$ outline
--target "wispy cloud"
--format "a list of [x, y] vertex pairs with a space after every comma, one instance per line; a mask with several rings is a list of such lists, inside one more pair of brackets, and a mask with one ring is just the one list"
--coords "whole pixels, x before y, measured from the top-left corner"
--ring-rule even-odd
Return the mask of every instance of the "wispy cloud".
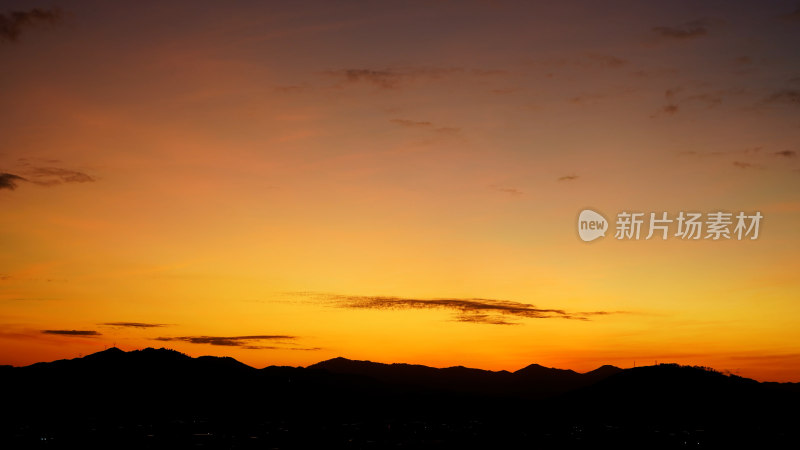
[[385, 89], [396, 89], [419, 80], [435, 81], [449, 78], [453, 76], [469, 76], [477, 78], [494, 77], [502, 76], [507, 74], [505, 70], [481, 69], [468, 69], [460, 67], [407, 67], [403, 68], [355, 68], [324, 71], [323, 74], [333, 77], [339, 80], [340, 85], [357, 84], [366, 84]]
[[561, 309], [538, 308], [534, 305], [518, 302], [505, 300], [474, 298], [440, 298], [424, 299], [387, 296], [363, 296], [327, 294], [300, 293], [302, 295], [331, 302], [337, 307], [355, 309], [397, 310], [412, 309], [434, 309], [450, 311], [454, 313], [454, 320], [460, 322], [477, 323], [501, 325], [512, 325], [519, 324], [512, 319], [559, 319], [590, 320], [590, 316], [619, 313], [602, 311], [592, 312], [571, 312]]
[[53, 167], [31, 167], [29, 163], [24, 159], [20, 159], [19, 163], [25, 168], [21, 170], [26, 176], [22, 176], [10, 173], [0, 173], [0, 189], [6, 189], [13, 190], [17, 188], [20, 182], [26, 182], [37, 185], [49, 187], [69, 183], [83, 183], [96, 182], [95, 178], [83, 172], [75, 170]]
[[219, 346], [242, 346], [255, 341], [284, 341], [297, 339], [295, 336], [283, 335], [252, 335], [250, 336], [230, 336], [226, 337], [222, 336], [192, 336], [170, 337], [158, 337], [154, 340], [165, 341], [182, 341], [197, 344], [207, 344]]
[[722, 151], [683, 151], [676, 153], [677, 156], [701, 160], [715, 161], [714, 164], [730, 164], [739, 169], [746, 170], [768, 170], [776, 167], [776, 159], [788, 159], [796, 157], [797, 152], [793, 150], [769, 151], [763, 147], [758, 146], [741, 149]]
[[155, 328], [169, 326], [165, 324], [148, 323], [132, 322], [107, 322], [109, 323], [104, 323], [98, 324], [104, 326], [116, 327], [139, 328]]
[[763, 100], [768, 103], [782, 103], [796, 105], [800, 105], [800, 91], [790, 89], [786, 89], [775, 92], [767, 97]]
[[718, 94], [712, 93], [701, 93], [699, 94], [691, 95], [686, 97], [685, 101], [691, 101], [698, 102], [704, 104], [710, 108], [718, 105], [722, 103], [722, 96]]
[[[246, 336], [190, 336], [168, 337], [158, 337], [153, 339], [160, 341], [180, 341], [195, 344], [205, 344], [217, 346], [238, 347], [245, 349], [254, 349], [293, 350], [312, 351], [321, 349], [317, 347], [303, 347], [295, 345], [294, 341], [298, 339], [296, 336], [284, 335], [248, 335]], [[270, 345], [262, 345], [261, 342], [268, 342], [273, 343]]]
[[574, 96], [569, 99], [569, 102], [575, 104], [594, 104], [604, 100], [608, 96], [601, 94], [583, 93], [578, 95]]
[[498, 325], [519, 325], [519, 322], [515, 322], [507, 320], [501, 315], [493, 315], [474, 312], [468, 313], [460, 313], [455, 317], [455, 321], [469, 323], [474, 323]]
[[732, 164], [736, 167], [740, 168], [741, 169], [747, 169], [760, 168], [760, 166], [756, 164], [748, 162], [738, 161], [733, 161]]
[[98, 332], [93, 330], [42, 330], [41, 332], [44, 334], [60, 335], [67, 336], [87, 337], [98, 336], [102, 334]]
[[753, 147], [735, 150], [702, 152], [694, 151], [683, 151], [678, 153], [679, 156], [683, 156], [703, 158], [715, 158], [729, 156], [735, 156], [739, 158], [754, 158], [764, 154], [763, 147], [759, 146], [757, 147]]
[[702, 37], [707, 35], [709, 26], [717, 22], [707, 18], [700, 18], [675, 26], [661, 26], [653, 27], [652, 31], [664, 38], [688, 40]]
[[594, 65], [598, 65], [604, 67], [613, 68], [617, 68], [622, 67], [628, 64], [627, 60], [612, 55], [600, 54], [590, 54], [586, 56]]
[[391, 122], [395, 123], [402, 126], [409, 127], [430, 127], [434, 125], [431, 122], [425, 121], [416, 121], [404, 119], [392, 119]]
[[658, 110], [656, 114], [655, 114], [650, 117], [653, 117], [660, 114], [672, 115], [676, 114], [679, 110], [679, 109], [678, 105], [672, 104], [667, 104]]
[[55, 24], [61, 19], [62, 15], [59, 9], [48, 10], [36, 8], [27, 11], [14, 11], [7, 13], [0, 13], [0, 41], [12, 42], [17, 41], [23, 30], [41, 24]]
[[679, 86], [666, 89], [664, 93], [665, 104], [654, 114], [650, 117], [655, 117], [662, 114], [671, 115], [677, 114], [679, 111], [683, 111], [685, 107], [692, 110], [703, 109], [710, 109], [722, 104], [724, 99], [728, 96], [736, 96], [744, 93], [744, 89], [723, 89], [708, 91], [693, 92]]
[[560, 177], [556, 180], [561, 181], [572, 181], [577, 179], [580, 177], [577, 175], [565, 175]]
[[442, 126], [438, 126], [431, 122], [427, 121], [417, 121], [405, 119], [393, 119], [389, 122], [391, 122], [404, 127], [410, 128], [427, 129], [438, 133], [451, 134], [458, 133], [461, 129], [456, 127]]
[[454, 127], [450, 127], [444, 126], [446, 127], [438, 127], [434, 128], [434, 131], [438, 133], [445, 134], [456, 134], [460, 132], [462, 128]]
[[358, 83], [362, 82], [389, 89], [397, 87], [401, 81], [408, 77], [408, 75], [391, 70], [357, 69], [345, 69], [341, 70], [326, 72], [337, 77], [342, 77], [344, 82], [349, 83]]
[[20, 176], [14, 174], [8, 173], [0, 173], [0, 189], [6, 189], [13, 190], [17, 188], [17, 183], [21, 181], [26, 181], [26, 179]]
[[28, 181], [39, 185], [50, 186], [66, 183], [83, 183], [96, 181], [94, 178], [85, 173], [73, 170], [53, 167], [34, 167], [29, 170]]
[[489, 186], [490, 188], [499, 192], [516, 196], [521, 195], [525, 192], [517, 188], [508, 186], [494, 184]]
[[780, 361], [790, 359], [800, 359], [800, 353], [789, 353], [785, 354], [774, 354], [752, 355], [734, 355], [730, 357], [733, 360], [742, 360], [746, 361], [753, 360], [759, 361], [766, 360], [773, 360]]

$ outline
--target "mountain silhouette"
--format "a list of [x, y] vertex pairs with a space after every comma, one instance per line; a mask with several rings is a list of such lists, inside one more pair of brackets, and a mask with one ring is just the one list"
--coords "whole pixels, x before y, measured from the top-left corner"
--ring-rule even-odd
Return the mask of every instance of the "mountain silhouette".
[[703, 368], [666, 364], [628, 369], [606, 366], [584, 373], [532, 364], [514, 372], [455, 367], [439, 368], [409, 364], [387, 364], [336, 358], [304, 367], [269, 366], [258, 370], [229, 357], [191, 357], [173, 350], [151, 348], [126, 352], [112, 348], [83, 357], [18, 367], [0, 366], [0, 382], [6, 387], [0, 413], [0, 444], [5, 448], [40, 447], [42, 438], [57, 448], [160, 448], [196, 446], [224, 448], [360, 448], [408, 447], [419, 448], [566, 447], [613, 442], [617, 448], [656, 447], [677, 448], [689, 442], [737, 447], [743, 443], [779, 445], [800, 442], [797, 431], [799, 390], [796, 383], [764, 383]]
[[367, 361], [357, 361], [339, 357], [308, 366], [311, 370], [324, 370], [332, 373], [358, 375], [369, 377], [388, 383], [425, 387], [432, 389], [500, 395], [515, 395], [529, 398], [533, 397], [538, 398], [552, 396], [588, 385], [623, 370], [612, 366], [604, 366], [585, 374], [533, 364], [514, 372], [481, 370], [459, 366], [444, 368], [435, 368], [422, 365], [400, 364], [386, 364]]

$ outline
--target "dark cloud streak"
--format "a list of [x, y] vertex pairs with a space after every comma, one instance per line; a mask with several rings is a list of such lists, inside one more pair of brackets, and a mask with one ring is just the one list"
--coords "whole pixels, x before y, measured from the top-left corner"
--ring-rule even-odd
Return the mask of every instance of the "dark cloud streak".
[[652, 31], [658, 34], [659, 36], [667, 38], [684, 40], [697, 38], [705, 36], [708, 34], [708, 28], [712, 21], [706, 18], [702, 18], [696, 20], [690, 21], [678, 26], [661, 26], [653, 27]]
[[739, 161], [733, 161], [732, 164], [736, 167], [742, 169], [746, 169], [759, 168], [759, 166], [755, 164], [747, 162]]
[[396, 88], [406, 75], [390, 70], [356, 69], [344, 69], [344, 70], [328, 72], [329, 74], [343, 77], [345, 82], [350, 83], [354, 83], [365, 82], [382, 88], [389, 89]]
[[20, 176], [8, 173], [0, 173], [0, 189], [7, 189], [12, 190], [16, 189], [18, 181], [27, 181], [26, 179]]
[[253, 347], [252, 342], [263, 341], [288, 341], [295, 340], [296, 336], [282, 335], [252, 335], [248, 336], [234, 336], [230, 337], [214, 336], [193, 336], [171, 337], [158, 337], [154, 340], [163, 341], [181, 341], [196, 344], [208, 344], [218, 346], [234, 346], [246, 348]]
[[772, 94], [765, 99], [765, 102], [770, 103], [786, 103], [794, 105], [800, 105], [800, 91], [787, 89], [788, 90], [784, 90], [778, 91]]
[[[396, 89], [418, 80], [439, 80], [458, 75], [463, 75], [481, 78], [503, 76], [509, 73], [503, 70], [483, 69], [468, 69], [460, 67], [408, 67], [404, 68], [387, 68], [383, 69], [355, 68], [323, 71], [324, 75], [340, 78], [342, 84], [369, 84], [384, 89]], [[601, 59], [606, 64], [620, 64], [618, 60]]]
[[322, 294], [312, 295], [334, 302], [336, 307], [355, 309], [393, 310], [416, 309], [437, 309], [455, 312], [455, 320], [459, 322], [477, 323], [501, 325], [513, 325], [519, 323], [508, 320], [509, 318], [564, 319], [589, 321], [589, 316], [620, 313], [603, 311], [585, 313], [575, 312], [568, 312], [562, 309], [552, 309], [538, 308], [534, 305], [512, 301], [491, 299], [473, 298], [444, 298], [422, 299], [382, 296], [361, 296]]
[[391, 122], [407, 128], [413, 128], [428, 129], [438, 133], [449, 134], [454, 134], [458, 133], [462, 129], [455, 127], [439, 126], [435, 126], [432, 122], [426, 121], [416, 121], [405, 119], [392, 119]]
[[4, 41], [9, 42], [16, 42], [24, 29], [43, 23], [52, 25], [56, 23], [61, 19], [62, 15], [60, 9], [47, 10], [36, 8], [27, 11], [13, 11], [8, 13], [0, 14], [0, 42]]
[[525, 193], [521, 190], [517, 188], [508, 186], [498, 185], [490, 185], [490, 189], [491, 188], [497, 191], [515, 196], [524, 194]]
[[425, 121], [415, 121], [404, 119], [392, 119], [391, 122], [407, 127], [430, 127], [434, 125], [431, 122]]
[[[24, 170], [25, 178], [19, 175], [8, 173], [0, 173], [0, 189], [6, 189], [13, 190], [17, 188], [19, 182], [28, 182], [36, 185], [48, 187], [55, 186], [67, 183], [81, 183], [96, 182], [95, 178], [83, 172], [69, 169], [54, 167], [27, 167]], [[22, 164], [26, 166], [28, 165], [23, 159]]]
[[134, 322], [111, 322], [107, 323], [101, 323], [100, 325], [106, 326], [117, 327], [140, 328], [149, 328], [164, 327], [169, 325], [163, 324], [144, 323]]
[[99, 336], [102, 334], [93, 330], [42, 330], [43, 335], [44, 334], [60, 335], [67, 336], [75, 336], [82, 337]]
[[31, 176], [29, 179], [32, 183], [45, 186], [51, 186], [66, 183], [83, 183], [96, 181], [94, 178], [82, 172], [67, 169], [51, 167], [35, 167], [30, 170]]

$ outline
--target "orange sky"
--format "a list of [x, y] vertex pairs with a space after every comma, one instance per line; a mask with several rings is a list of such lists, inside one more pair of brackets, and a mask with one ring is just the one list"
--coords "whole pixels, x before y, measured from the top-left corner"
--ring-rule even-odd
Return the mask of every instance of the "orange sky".
[[[124, 350], [163, 345], [193, 355], [229, 355], [251, 365], [305, 365], [333, 357], [515, 370], [531, 363], [587, 371], [605, 363], [625, 367], [657, 361], [705, 365], [761, 380], [800, 381], [800, 236], [800, 147], [800, 54], [800, 12], [794, 2], [562, 2], [534, 7], [525, 2], [243, 2], [235, 7], [209, 2], [74, 2], [36, 5], [24, 1], [5, 4], [0, 43], [0, 364], [20, 365], [90, 353], [115, 344]], [[576, 218], [588, 206], [613, 220], [619, 211], [761, 212], [764, 217], [758, 240], [615, 240], [612, 233], [590, 244], [577, 239]], [[39, 5], [43, 15], [14, 16]]]

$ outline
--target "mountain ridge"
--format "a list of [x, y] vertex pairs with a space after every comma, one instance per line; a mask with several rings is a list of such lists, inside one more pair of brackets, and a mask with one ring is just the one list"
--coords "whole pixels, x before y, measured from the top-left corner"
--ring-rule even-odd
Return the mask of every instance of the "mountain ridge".
[[335, 358], [305, 367], [269, 366], [258, 369], [228, 357], [203, 356], [195, 358], [173, 350], [148, 348], [126, 352], [114, 348], [82, 357], [20, 367], [0, 367], [0, 384], [7, 386], [0, 411], [0, 441], [36, 443], [42, 429], [67, 441], [83, 443], [101, 429], [116, 444], [132, 435], [141, 441], [129, 448], [147, 448], [148, 436], [160, 435], [165, 448], [179, 448], [170, 442], [174, 433], [183, 433], [184, 444], [212, 432], [242, 440], [255, 434], [263, 437], [290, 436], [299, 442], [313, 435], [306, 430], [324, 430], [331, 439], [355, 435], [354, 426], [371, 430], [360, 436], [402, 437], [412, 443], [419, 435], [436, 429], [440, 435], [467, 439], [478, 428], [488, 440], [504, 436], [511, 442], [537, 442], [549, 435], [565, 441], [584, 435], [584, 425], [596, 430], [601, 441], [621, 428], [659, 440], [683, 435], [690, 429], [693, 437], [706, 439], [695, 430], [712, 430], [721, 439], [745, 429], [754, 443], [767, 436], [781, 442], [797, 438], [791, 431], [800, 418], [795, 406], [800, 400], [796, 386], [762, 382], [716, 372], [707, 368], [664, 364], [626, 369], [606, 365], [584, 373], [532, 364], [516, 371], [489, 371], [458, 366], [439, 368], [408, 364], [388, 364]]
[[[280, 366], [272, 365], [258, 369], [230, 357], [203, 356], [193, 357], [168, 348], [149, 348], [127, 351], [111, 348], [78, 358], [41, 362], [22, 367], [0, 366], [0, 377], [7, 379], [37, 380], [51, 384], [54, 377], [58, 380], [72, 380], [79, 385], [89, 378], [83, 375], [90, 373], [98, 385], [85, 387], [89, 392], [97, 386], [109, 385], [116, 379], [157, 390], [160, 381], [179, 383], [184, 379], [201, 380], [224, 380], [237, 390], [264, 390], [258, 384], [265, 381], [284, 387], [282, 383], [301, 380], [316, 389], [327, 385], [340, 384], [360, 393], [367, 389], [376, 389], [394, 393], [417, 391], [537, 400], [559, 397], [589, 388], [623, 391], [634, 389], [652, 390], [655, 394], [664, 386], [677, 383], [692, 387], [708, 384], [717, 387], [724, 385], [738, 389], [753, 386], [765, 391], [800, 393], [800, 385], [793, 383], [766, 383], [732, 375], [726, 375], [708, 368], [665, 364], [624, 369], [611, 365], [604, 365], [593, 370], [581, 373], [568, 369], [551, 368], [534, 363], [512, 372], [505, 370], [496, 371], [458, 366], [440, 368], [408, 363], [384, 363], [336, 357], [303, 367]], [[641, 381], [654, 374], [662, 387], [647, 385], [656, 381]], [[591, 394], [609, 401], [609, 395]]]
[[554, 370], [579, 374], [585, 374], [597, 371], [604, 368], [611, 368], [619, 370], [624, 370], [615, 366], [606, 364], [592, 370], [585, 372], [578, 372], [571, 369], [564, 369], [544, 366], [537, 363], [533, 363], [519, 369], [512, 371], [506, 369], [496, 370], [485, 369], [470, 367], [459, 365], [443, 367], [437, 367], [420, 364], [410, 363], [385, 363], [368, 360], [364, 360], [352, 359], [341, 356], [335, 357], [305, 366], [305, 368], [323, 368], [327, 366], [331, 363], [337, 364], [344, 363], [360, 363], [394, 367], [398, 366], [425, 367], [438, 370], [453, 369], [465, 369], [496, 373], [515, 373], [523, 371], [530, 368], [539, 368], [549, 370]]

